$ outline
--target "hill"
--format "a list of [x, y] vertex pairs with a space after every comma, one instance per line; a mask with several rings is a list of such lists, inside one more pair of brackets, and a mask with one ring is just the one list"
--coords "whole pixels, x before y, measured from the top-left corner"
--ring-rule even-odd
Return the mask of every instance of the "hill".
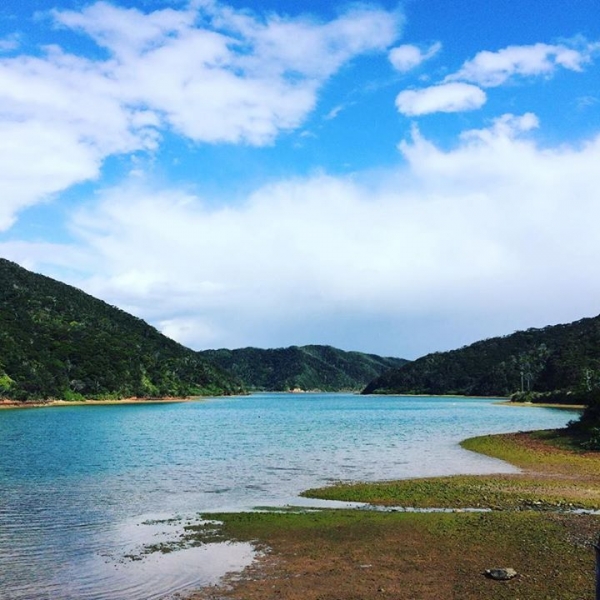
[[309, 345], [266, 350], [255, 348], [246, 348], [234, 350], [212, 350], [201, 352], [203, 356], [236, 376], [251, 390], [282, 391], [298, 389], [327, 391], [360, 390], [372, 379], [387, 370], [405, 363], [403, 359], [387, 358], [365, 353], [343, 351], [329, 346]]
[[517, 332], [511, 335], [484, 340], [453, 351], [430, 354], [384, 374], [367, 385], [362, 393], [367, 394], [373, 393], [446, 394], [505, 396], [517, 392], [533, 392], [586, 393], [600, 387], [600, 317], [582, 319], [573, 323]]
[[142, 320], [70, 286], [31, 272], [5, 259], [0, 260], [0, 397], [16, 400], [143, 397], [227, 394], [242, 391], [238, 381], [199, 355], [163, 335]]

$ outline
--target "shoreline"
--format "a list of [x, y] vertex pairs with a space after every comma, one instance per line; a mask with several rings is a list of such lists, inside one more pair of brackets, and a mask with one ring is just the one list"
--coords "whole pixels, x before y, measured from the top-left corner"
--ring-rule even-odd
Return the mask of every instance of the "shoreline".
[[563, 428], [499, 434], [492, 434], [468, 438], [459, 443], [461, 447], [475, 453], [501, 460], [519, 469], [519, 473], [501, 473], [423, 477], [372, 482], [341, 483], [304, 491], [302, 495], [306, 497], [387, 506], [409, 506], [413, 508], [484, 508], [495, 510], [522, 508], [529, 506], [528, 502], [539, 501], [547, 507], [561, 507], [571, 504], [583, 509], [600, 510], [600, 452], [585, 450], [575, 445], [574, 439]]
[[[600, 527], [600, 515], [584, 513], [581, 509], [600, 509], [600, 453], [571, 449], [562, 429], [471, 437], [460, 444], [472, 451], [504, 460], [521, 469], [519, 474], [483, 475], [462, 475], [334, 486], [304, 492], [312, 497], [363, 502], [392, 508], [389, 512], [342, 509], [325, 509], [315, 512], [289, 510], [269, 513], [226, 513], [210, 516], [222, 522], [222, 539], [236, 541], [251, 540], [265, 553], [257, 562], [243, 572], [227, 576], [219, 585], [195, 590], [189, 600], [271, 600], [274, 593], [282, 600], [316, 600], [323, 598], [378, 600], [383, 598], [432, 600], [443, 598], [502, 600], [509, 597], [530, 600], [552, 597], [567, 600], [592, 597], [594, 578], [594, 546]], [[484, 577], [484, 570], [497, 567], [514, 567], [519, 574], [514, 580], [498, 583]], [[454, 513], [410, 513], [392, 509], [396, 506], [458, 508]], [[481, 507], [485, 512], [471, 513], [460, 508]], [[199, 526], [194, 533], [200, 541], [204, 533]]]
[[397, 393], [377, 393], [363, 394], [359, 394], [364, 396], [393, 397], [423, 398], [446, 398], [469, 399], [501, 400], [509, 402], [509, 396], [492, 396], [474, 395], [476, 396], [460, 394], [419, 394]]
[[511, 406], [539, 407], [544, 408], [568, 409], [577, 410], [584, 410], [586, 405], [577, 404], [545, 403], [523, 402], [515, 402], [508, 400], [502, 402], [498, 402], [498, 405]]
[[26, 401], [22, 402], [9, 400], [0, 400], [0, 410], [5, 409], [49, 408], [54, 407], [77, 406], [125, 405], [146, 404], [158, 404], [181, 403], [201, 400], [218, 396], [192, 396], [190, 397], [172, 397], [150, 398], [137, 398], [135, 397], [120, 399], [92, 400], [94, 399], [73, 401], [61, 400], [37, 401], [30, 402]]
[[[0, 398], [0, 409], [59, 407], [66, 406], [110, 405], [145, 404], [156, 404], [179, 403], [203, 400], [208, 398], [227, 397], [234, 397], [238, 394], [223, 396], [214, 395], [202, 396], [170, 397], [150, 397], [146, 398], [134, 397], [119, 399], [106, 399], [102, 400], [92, 399], [70, 401], [57, 399], [48, 400], [22, 401]], [[369, 394], [382, 397], [393, 396], [411, 398], [444, 398], [497, 400], [496, 404], [504, 406], [518, 406], [582, 410], [586, 407], [581, 405], [523, 402], [511, 402], [508, 397], [498, 396], [470, 396], [449, 394], [443, 395], [415, 394]], [[299, 392], [295, 391], [287, 392], [253, 391], [245, 395], [260, 394], [283, 394], [288, 393], [301, 394], [316, 394], [327, 393], [353, 394], [357, 392], [317, 392], [312, 390]]]
[[[132, 397], [120, 399], [116, 399], [94, 400], [96, 399], [70, 401], [53, 399], [53, 400], [20, 401], [8, 399], [0, 399], [0, 410], [5, 409], [17, 409], [71, 406], [114, 405], [141, 404], [157, 404], [180, 403], [203, 400], [208, 398], [227, 397], [234, 397], [238, 395], [220, 396], [214, 395], [204, 396], [170, 397], [144, 398]], [[354, 394], [361, 395], [354, 391], [327, 392], [309, 391], [294, 391], [282, 392], [260, 391], [256, 390], [246, 395], [259, 394], [329, 394], [333, 393], [348, 394]], [[398, 395], [408, 397], [426, 397], [457, 398], [461, 399], [478, 398], [474, 396], [442, 395], [437, 396], [423, 395]], [[484, 397], [487, 399], [508, 400], [504, 397]], [[372, 395], [387, 396], [384, 394], [374, 394]]]

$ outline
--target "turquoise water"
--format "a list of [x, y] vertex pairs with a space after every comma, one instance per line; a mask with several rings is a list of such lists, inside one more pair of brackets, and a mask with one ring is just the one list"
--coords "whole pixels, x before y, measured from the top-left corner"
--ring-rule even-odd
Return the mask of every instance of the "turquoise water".
[[252, 559], [248, 547], [215, 547], [209, 557], [206, 549], [184, 550], [167, 557], [153, 556], [138, 562], [125, 559], [145, 543], [176, 536], [178, 526], [152, 523], [155, 519], [192, 518], [199, 512], [241, 509], [267, 505], [300, 504], [299, 491], [333, 481], [375, 480], [460, 473], [511, 472], [511, 466], [463, 450], [456, 444], [463, 438], [485, 433], [561, 427], [575, 415], [570, 411], [498, 405], [489, 400], [436, 398], [372, 397], [338, 394], [258, 394], [254, 396], [168, 404], [67, 407], [0, 411], [0, 599], [158, 599], [181, 589], [214, 581], [227, 568], [241, 568]]

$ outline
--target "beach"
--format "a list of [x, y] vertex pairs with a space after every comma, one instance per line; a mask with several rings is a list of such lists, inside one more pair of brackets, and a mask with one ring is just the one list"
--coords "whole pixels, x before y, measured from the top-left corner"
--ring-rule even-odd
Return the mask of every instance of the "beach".
[[73, 401], [52, 399], [40, 401], [27, 401], [23, 402], [9, 399], [0, 399], [0, 409], [15, 409], [40, 408], [61, 407], [84, 406], [119, 405], [140, 404], [154, 404], [183, 402], [187, 402], [202, 399], [202, 397], [174, 397], [144, 398], [130, 397], [132, 398], [98, 400], [90, 399]]

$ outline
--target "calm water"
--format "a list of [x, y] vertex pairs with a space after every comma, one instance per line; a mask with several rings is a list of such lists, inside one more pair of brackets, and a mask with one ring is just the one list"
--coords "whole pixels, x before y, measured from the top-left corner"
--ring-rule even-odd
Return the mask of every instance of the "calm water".
[[138, 551], [144, 543], [176, 538], [180, 524], [155, 523], [156, 519], [191, 519], [199, 512], [302, 503], [297, 494], [304, 489], [337, 480], [375, 480], [459, 473], [510, 472], [511, 466], [459, 449], [458, 440], [484, 433], [560, 427], [573, 417], [574, 412], [537, 408], [499, 406], [488, 400], [390, 397], [365, 397], [339, 394], [317, 395], [265, 394], [242, 398], [219, 399], [179, 404], [70, 407], [0, 411], [0, 599], [86, 599], [129, 600], [157, 598], [214, 581], [228, 569], [242, 569], [251, 559], [250, 547], [228, 545], [182, 550], [166, 556], [153, 555], [141, 561], [126, 560], [126, 555]]

